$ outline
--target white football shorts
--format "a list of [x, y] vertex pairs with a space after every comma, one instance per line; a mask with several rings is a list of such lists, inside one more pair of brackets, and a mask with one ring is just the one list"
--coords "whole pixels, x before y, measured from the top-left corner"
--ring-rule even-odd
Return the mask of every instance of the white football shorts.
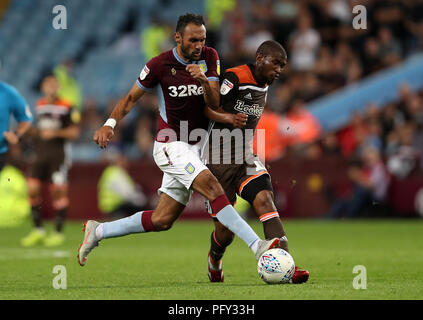
[[187, 205], [192, 194], [192, 190], [191, 187], [194, 180], [203, 170], [209, 170], [200, 159], [201, 145], [200, 143], [193, 145], [180, 141], [175, 141], [168, 143], [164, 143], [156, 141], [154, 142], [153, 157], [157, 165], [164, 173], [161, 186], [158, 191], [159, 195], [165, 193], [183, 205]]

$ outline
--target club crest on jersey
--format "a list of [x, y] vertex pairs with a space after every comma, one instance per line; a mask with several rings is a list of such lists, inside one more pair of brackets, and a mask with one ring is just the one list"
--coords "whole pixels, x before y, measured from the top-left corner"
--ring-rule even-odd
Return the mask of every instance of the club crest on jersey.
[[146, 64], [140, 74], [140, 79], [143, 80], [145, 79], [148, 74], [149, 74], [150, 70], [147, 66]]
[[185, 168], [186, 171], [190, 174], [194, 173], [195, 169], [195, 167], [190, 163], [189, 162]]
[[222, 95], [226, 95], [233, 87], [234, 86], [229, 80], [225, 79], [222, 84], [220, 91], [220, 92]]
[[174, 77], [176, 75], [176, 71], [173, 67], [171, 70], [171, 73]]
[[206, 73], [208, 69], [207, 70], [207, 65], [205, 60], [201, 60], [197, 62], [197, 63], [204, 74], [205, 73]]

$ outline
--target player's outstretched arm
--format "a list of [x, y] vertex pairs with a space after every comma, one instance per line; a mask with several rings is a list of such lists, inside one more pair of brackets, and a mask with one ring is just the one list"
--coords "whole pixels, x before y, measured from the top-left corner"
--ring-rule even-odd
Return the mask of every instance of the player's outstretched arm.
[[138, 99], [139, 99], [144, 95], [145, 91], [139, 88], [135, 82], [131, 89], [127, 95], [118, 101], [106, 123], [99, 129], [95, 133], [93, 139], [102, 149], [106, 148], [109, 141], [114, 135], [114, 128], [118, 122], [122, 119], [131, 111]]
[[241, 113], [234, 114], [223, 111], [221, 107], [216, 110], [212, 110], [211, 108], [207, 107], [206, 107], [204, 111], [207, 118], [211, 119], [210, 120], [222, 123], [226, 123], [231, 125], [235, 128], [241, 128], [245, 126], [247, 122], [248, 118], [247, 114]]

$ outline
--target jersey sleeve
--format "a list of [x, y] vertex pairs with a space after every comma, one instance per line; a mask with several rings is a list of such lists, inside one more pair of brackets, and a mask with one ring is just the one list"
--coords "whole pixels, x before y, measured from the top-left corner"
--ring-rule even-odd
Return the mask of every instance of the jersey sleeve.
[[139, 76], [136, 82], [139, 88], [145, 91], [149, 92], [153, 92], [154, 88], [156, 87], [160, 80], [161, 68], [160, 60], [159, 56], [152, 59], [145, 65], [141, 71]]
[[11, 110], [13, 115], [15, 119], [18, 123], [23, 122], [32, 122], [33, 118], [30, 108], [28, 104], [25, 100], [17, 91], [13, 89], [13, 90], [10, 91], [10, 100]]
[[207, 66], [207, 71], [205, 74], [207, 77], [209, 81], [219, 81], [220, 71], [220, 60], [218, 54], [216, 50], [212, 48], [209, 48], [209, 52], [207, 62], [206, 60]]
[[223, 76], [221, 80], [220, 91], [220, 105], [223, 106], [227, 105], [229, 103], [234, 103], [235, 99], [236, 99], [239, 85], [239, 79], [237, 75], [233, 72], [226, 72]]

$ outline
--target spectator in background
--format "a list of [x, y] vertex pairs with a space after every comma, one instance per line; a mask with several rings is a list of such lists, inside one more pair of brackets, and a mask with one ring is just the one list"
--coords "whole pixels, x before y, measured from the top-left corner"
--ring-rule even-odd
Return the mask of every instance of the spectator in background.
[[383, 136], [385, 152], [388, 154], [390, 153], [389, 151], [390, 141], [392, 140], [393, 134], [398, 127], [404, 122], [404, 117], [402, 113], [398, 109], [395, 103], [392, 102], [387, 104], [383, 109], [382, 107], [381, 115], [380, 119], [383, 131]]
[[267, 26], [263, 23], [255, 23], [250, 26], [247, 34], [243, 41], [242, 46], [243, 54], [245, 61], [250, 60], [255, 57], [256, 51], [260, 44], [267, 40], [273, 40], [273, 34], [269, 31]]
[[75, 79], [72, 75], [74, 64], [71, 59], [66, 59], [53, 70], [53, 74], [57, 79], [59, 83], [60, 88], [58, 94], [59, 98], [69, 101], [70, 104], [80, 111], [82, 110], [82, 93], [79, 85]]
[[106, 153], [104, 159], [108, 164], [102, 173], [98, 183], [98, 205], [101, 212], [108, 215], [110, 220], [120, 219], [128, 216], [128, 212], [136, 212], [144, 210], [148, 207], [148, 200], [143, 192], [142, 188], [133, 181], [128, 172], [129, 163], [127, 158], [120, 152], [118, 147], [109, 146], [110, 150]]
[[272, 27], [271, 28], [272, 32], [275, 36], [275, 40], [282, 44], [288, 43], [289, 36], [294, 30], [295, 26], [295, 22], [297, 18], [299, 10], [299, 5], [297, 1], [293, 0], [278, 0], [271, 2], [271, 8], [270, 12], [271, 22]]
[[288, 138], [290, 142], [290, 145], [301, 145], [313, 142], [320, 137], [321, 129], [319, 122], [313, 115], [306, 107], [305, 102], [301, 99], [296, 99], [292, 104], [287, 112], [286, 119], [286, 127], [285, 134]]
[[285, 154], [285, 150], [288, 144], [288, 140], [285, 136], [284, 132], [286, 128], [282, 118], [279, 114], [272, 111], [269, 108], [265, 108], [257, 125], [256, 130], [265, 130], [265, 155], [264, 157], [260, 154], [259, 149], [257, 145], [257, 134], [254, 138], [253, 145], [254, 154], [257, 154], [260, 158], [264, 158], [266, 162], [270, 162], [275, 161], [279, 159]]
[[141, 50], [144, 56], [145, 60], [149, 60], [158, 55], [162, 52], [171, 49], [173, 45], [171, 41], [172, 34], [172, 30], [170, 26], [160, 21], [158, 17], [154, 16], [152, 19], [152, 24], [143, 30], [141, 37]]
[[247, 30], [248, 21], [243, 13], [243, 9], [240, 1], [237, 1], [236, 6], [232, 11], [228, 12], [226, 16], [227, 20], [225, 24], [221, 26], [220, 41], [218, 48], [218, 51], [221, 52], [223, 59], [221, 59], [222, 66], [221, 64], [222, 71], [231, 66], [238, 64], [245, 59], [244, 54], [242, 48], [243, 48], [242, 44], [246, 36]]
[[367, 131], [367, 126], [363, 116], [355, 112], [352, 117], [351, 123], [349, 124], [338, 132], [337, 135], [342, 152], [342, 155], [347, 158], [350, 158], [355, 152], [358, 146], [362, 140], [362, 137], [366, 135]]
[[92, 143], [92, 138], [95, 131], [100, 125], [104, 122], [102, 117], [99, 112], [99, 107], [95, 98], [89, 98], [85, 102], [81, 116], [81, 121], [80, 125], [81, 129], [81, 133], [78, 140], [78, 143]]
[[415, 125], [411, 123], [406, 123], [397, 131], [396, 140], [392, 139], [390, 149], [391, 154], [387, 161], [387, 165], [389, 172], [399, 179], [403, 179], [410, 175], [413, 170], [415, 169], [418, 159], [421, 154], [421, 150], [416, 149], [413, 144], [414, 140], [415, 130]]
[[363, 76], [367, 76], [375, 72], [380, 71], [383, 67], [383, 63], [380, 54], [380, 45], [377, 39], [373, 37], [368, 37], [365, 41], [361, 59], [363, 66]]
[[315, 64], [321, 41], [320, 34], [313, 27], [311, 14], [305, 10], [300, 10], [297, 22], [297, 27], [290, 36], [289, 43], [290, 58], [292, 69], [298, 71], [305, 71], [312, 70]]
[[390, 177], [381, 158], [379, 150], [369, 147], [362, 151], [361, 160], [351, 162], [348, 170], [348, 174], [353, 184], [353, 188], [352, 195], [346, 199], [339, 199], [335, 201], [330, 211], [328, 212], [327, 217], [333, 219], [343, 217], [350, 218], [357, 217], [363, 209], [367, 207], [384, 205], [386, 198], [390, 181]]
[[220, 33], [219, 31], [222, 25], [226, 12], [230, 11], [234, 9], [236, 5], [237, 0], [206, 0], [205, 4], [205, 8], [208, 28], [207, 33], [207, 42], [209, 46], [213, 47], [217, 47], [220, 40]]
[[394, 65], [401, 61], [402, 57], [402, 49], [400, 43], [394, 38], [390, 29], [386, 27], [382, 27], [378, 32], [379, 48], [379, 55], [384, 66], [385, 67], [389, 67]]
[[323, 153], [327, 155], [341, 155], [341, 148], [340, 148], [338, 140], [335, 133], [333, 132], [328, 132], [322, 135], [324, 136], [321, 139], [321, 144]]
[[147, 111], [141, 114], [137, 122], [137, 126], [135, 134], [135, 141], [140, 152], [140, 158], [151, 158], [154, 143], [155, 125], [155, 112]]

